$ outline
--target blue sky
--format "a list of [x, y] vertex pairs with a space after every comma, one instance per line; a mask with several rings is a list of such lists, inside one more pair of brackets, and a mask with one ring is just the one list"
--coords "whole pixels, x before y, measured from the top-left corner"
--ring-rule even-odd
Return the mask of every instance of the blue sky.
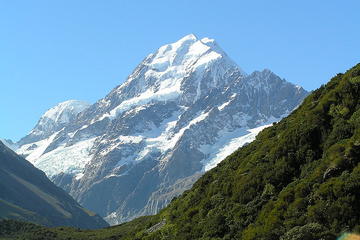
[[208, 37], [215, 38], [219, 44], [228, 54], [246, 72], [268, 68], [280, 76], [309, 90], [317, 88], [336, 73], [344, 71], [360, 61], [360, 19], [359, 15], [360, 1], [280, 1], [257, 0], [249, 1], [208, 0], [146, 1], [96, 1], [88, 0], [36, 1], [0, 0], [0, 81], [1, 85], [0, 106], [1, 111], [0, 137], [17, 140], [31, 130], [39, 118], [45, 111], [59, 102], [71, 99], [85, 100], [92, 103], [106, 95], [114, 87], [122, 83], [135, 67], [145, 56], [164, 44], [174, 41], [192, 32], [199, 37]]

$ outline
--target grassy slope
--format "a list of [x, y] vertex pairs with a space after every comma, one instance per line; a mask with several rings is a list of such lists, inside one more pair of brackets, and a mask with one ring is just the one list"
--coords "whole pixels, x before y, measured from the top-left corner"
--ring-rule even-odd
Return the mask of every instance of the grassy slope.
[[[196, 182], [191, 190], [187, 191], [156, 216], [144, 217], [122, 225], [97, 231], [78, 232], [74, 229], [65, 231], [58, 229], [50, 229], [40, 228], [35, 231], [28, 231], [13, 230], [20, 236], [28, 235], [28, 239], [36, 239], [36, 231], [43, 231], [56, 235], [55, 239], [110, 239], [241, 239], [298, 240], [334, 239], [344, 231], [360, 231], [360, 120], [360, 63], [346, 73], [337, 75], [327, 85], [320, 88], [307, 97], [302, 105], [287, 118], [260, 133], [255, 141], [233, 153], [215, 168], [208, 172]], [[150, 232], [146, 229], [166, 218], [166, 225], [156, 231]]]
[[24, 221], [29, 221], [41, 223], [45, 225], [49, 224], [47, 220], [44, 217], [40, 216], [34, 212], [24, 209], [16, 205], [0, 199], [0, 216], [5, 219], [14, 219]]

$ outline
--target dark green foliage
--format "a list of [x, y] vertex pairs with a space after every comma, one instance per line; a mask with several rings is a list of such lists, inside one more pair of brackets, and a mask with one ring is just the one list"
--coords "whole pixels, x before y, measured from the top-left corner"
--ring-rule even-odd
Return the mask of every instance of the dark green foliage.
[[[98, 234], [113, 231], [119, 239], [190, 239], [200, 239], [287, 240], [333, 240], [344, 231], [359, 231], [360, 225], [360, 68], [359, 64], [344, 74], [339, 74], [326, 85], [315, 91], [305, 99], [303, 104], [288, 117], [261, 132], [255, 141], [230, 155], [215, 168], [208, 172], [196, 182], [191, 190], [184, 193], [156, 216], [143, 218], [115, 227], [101, 230], [93, 233]], [[161, 221], [166, 218], [166, 224], [156, 231], [146, 231], [152, 226]], [[92, 239], [89, 232], [82, 232], [84, 239]], [[58, 234], [58, 230], [51, 229], [52, 232]], [[105, 237], [93, 239], [111, 239]]]
[[98, 230], [84, 230], [76, 228], [66, 227], [49, 228], [30, 223], [20, 222], [12, 220], [6, 220], [0, 221], [0, 239], [36, 240], [100, 240], [114, 240], [119, 239], [132, 240], [141, 239], [136, 236], [144, 233], [144, 229], [147, 229], [157, 223], [159, 219], [155, 216], [153, 217], [141, 217], [132, 221], [132, 222], [119, 225], [115, 227], [110, 227]]

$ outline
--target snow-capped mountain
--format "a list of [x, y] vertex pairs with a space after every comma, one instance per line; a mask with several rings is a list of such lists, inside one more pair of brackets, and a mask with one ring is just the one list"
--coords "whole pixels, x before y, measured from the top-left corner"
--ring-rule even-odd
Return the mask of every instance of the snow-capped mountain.
[[[46, 153], [50, 151], [47, 147], [55, 137], [60, 132], [73, 121], [80, 112], [88, 108], [91, 105], [83, 101], [73, 100], [68, 100], [57, 105], [44, 113], [32, 131], [15, 145], [11, 146], [17, 146], [16, 151], [39, 168], [49, 170], [46, 168], [57, 169], [56, 172], [61, 171], [65, 172], [74, 171], [82, 171], [86, 163], [82, 158], [81, 152], [74, 151], [70, 157], [60, 155], [56, 162], [54, 159], [54, 152], [52, 152], [50, 161], [46, 160]], [[53, 172], [45, 171], [50, 177]], [[75, 157], [80, 155], [80, 163]], [[56, 163], [63, 167], [57, 168]]]
[[41, 117], [37, 124], [29, 134], [23, 138], [18, 142], [19, 145], [23, 145], [28, 143], [32, 143], [50, 136], [55, 132], [60, 130], [75, 119], [76, 115], [90, 106], [90, 104], [82, 101], [74, 100], [68, 100], [59, 104], [45, 112]]
[[[307, 94], [305, 90], [280, 78], [269, 70], [247, 74], [240, 69], [212, 39], [207, 38], [199, 39], [193, 35], [188, 35], [174, 43], [163, 46], [143, 60], [125, 82], [111, 91], [108, 95], [89, 107], [84, 109], [60, 128], [56, 128], [34, 139], [20, 142], [19, 153], [26, 154], [28, 160], [41, 169], [58, 185], [65, 189], [84, 206], [104, 216], [110, 223], [114, 224], [129, 220], [137, 216], [155, 213], [167, 204], [171, 199], [190, 187], [201, 174], [214, 167], [223, 159], [239, 147], [253, 140], [261, 129], [285, 116], [298, 106]], [[38, 131], [33, 129], [31, 135]], [[49, 129], [44, 126], [40, 129]]]

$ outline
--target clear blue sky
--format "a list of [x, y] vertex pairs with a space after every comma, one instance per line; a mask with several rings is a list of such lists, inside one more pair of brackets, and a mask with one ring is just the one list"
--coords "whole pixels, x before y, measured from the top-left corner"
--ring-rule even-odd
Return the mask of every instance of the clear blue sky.
[[239, 66], [248, 73], [268, 68], [280, 76], [309, 90], [317, 88], [336, 73], [344, 71], [360, 61], [360, 1], [313, 1], [268, 1], [187, 0], [141, 1], [115, 1], [68, 0], [54, 1], [0, 0], [0, 81], [1, 85], [0, 104], [0, 137], [17, 140], [31, 130], [43, 112], [57, 103], [69, 99], [85, 100], [92, 103], [106, 95], [115, 86], [121, 84], [143, 58], [162, 45], [176, 40], [192, 32], [199, 37], [214, 37], [220, 45]]

